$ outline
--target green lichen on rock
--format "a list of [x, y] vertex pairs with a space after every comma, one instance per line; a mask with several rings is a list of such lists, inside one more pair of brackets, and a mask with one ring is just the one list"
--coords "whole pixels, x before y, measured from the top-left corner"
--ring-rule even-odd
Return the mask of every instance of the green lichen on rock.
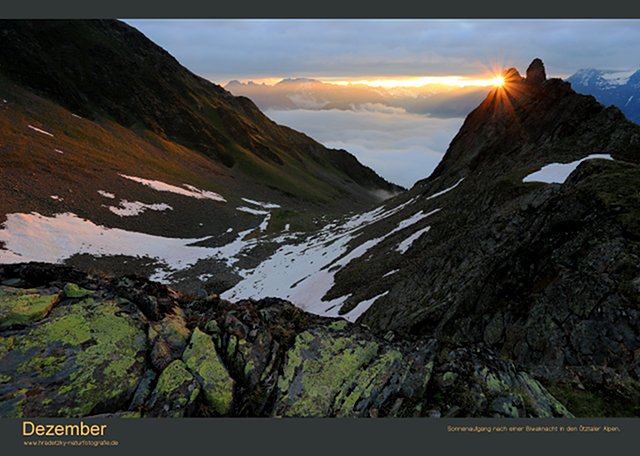
[[13, 335], [12, 349], [4, 354], [0, 360], [0, 375], [20, 374], [21, 383], [29, 392], [21, 407], [25, 414], [31, 416], [82, 416], [99, 412], [101, 408], [124, 404], [134, 392], [142, 373], [146, 343], [141, 314], [131, 305], [123, 305], [111, 300], [97, 303], [89, 299], [75, 303], [56, 307], [43, 322]]
[[191, 334], [188, 328], [182, 311], [174, 308], [174, 312], [166, 316], [159, 321], [152, 323], [149, 328], [149, 339], [152, 345], [151, 360], [155, 368], [159, 370], [163, 370], [174, 360], [180, 358], [188, 341]]
[[229, 338], [226, 351], [228, 357], [231, 357], [235, 355], [236, 348], [237, 346], [237, 342], [238, 340], [235, 335], [230, 335]]
[[13, 349], [15, 342], [15, 338], [13, 337], [0, 337], [0, 359], [4, 357], [9, 351]]
[[166, 396], [171, 394], [186, 382], [190, 382], [193, 378], [192, 374], [186, 369], [184, 364], [179, 360], [175, 360], [162, 372], [159, 378], [154, 392]]
[[519, 384], [519, 388], [526, 406], [529, 411], [530, 415], [540, 417], [551, 417], [555, 416], [566, 417], [574, 417], [571, 412], [564, 404], [559, 401], [551, 391], [543, 387], [540, 383], [525, 372], [518, 373]]
[[[307, 331], [297, 336], [294, 347], [287, 352], [287, 360], [284, 370], [277, 383], [280, 394], [276, 412], [288, 416], [331, 416], [335, 397], [356, 380], [366, 366], [377, 356], [379, 347], [378, 343], [355, 337], [335, 337], [325, 332], [314, 333]], [[355, 396], [349, 402], [355, 402]]]
[[94, 293], [93, 291], [85, 289], [81, 287], [74, 283], [67, 283], [64, 287], [63, 292], [64, 290], [64, 295], [68, 298], [83, 298], [90, 295]]
[[354, 379], [355, 386], [350, 390], [343, 390], [337, 396], [335, 402], [335, 408], [339, 416], [354, 416], [359, 413], [358, 402], [365, 402], [375, 393], [381, 390], [385, 385], [392, 374], [403, 365], [401, 365], [403, 357], [401, 353], [395, 350], [389, 350], [376, 359], [369, 367], [359, 372]]
[[517, 417], [525, 414], [529, 416], [544, 417], [552, 417], [556, 416], [571, 417], [571, 413], [550, 393], [537, 381], [525, 372], [516, 372], [512, 370], [512, 364], [507, 364], [508, 368], [501, 372], [493, 372], [486, 367], [481, 368], [476, 376], [476, 380], [488, 397], [494, 398], [491, 407], [491, 411], [505, 417]]
[[328, 328], [331, 330], [336, 331], [341, 331], [345, 329], [348, 325], [347, 321], [343, 320], [339, 320], [334, 322], [330, 324]]
[[225, 415], [230, 412], [233, 402], [233, 392], [234, 382], [217, 354], [216, 349], [211, 337], [197, 328], [193, 332], [190, 342], [183, 355], [183, 359], [187, 367], [194, 375], [198, 379], [207, 402], [217, 414]]
[[200, 389], [197, 381], [181, 360], [173, 360], [163, 371], [158, 379], [156, 386], [146, 407], [152, 416], [175, 417], [180, 417], [186, 415], [200, 393]]
[[178, 350], [183, 350], [190, 336], [190, 332], [187, 326], [181, 311], [176, 311], [176, 313], [168, 315], [161, 320], [152, 324], [153, 329], [157, 335], [165, 339], [168, 343], [170, 347], [174, 347]]
[[509, 390], [509, 384], [505, 381], [500, 378], [498, 374], [490, 371], [487, 367], [483, 367], [480, 371], [478, 380], [482, 383], [489, 394], [497, 395], [505, 392]]
[[253, 373], [255, 369], [255, 365], [253, 361], [254, 360], [249, 359], [245, 364], [244, 371], [245, 377], [248, 377]]
[[204, 330], [209, 334], [215, 337], [219, 336], [220, 332], [220, 328], [216, 320], [214, 319], [210, 319], [206, 324]]
[[522, 397], [518, 395], [509, 395], [505, 397], [499, 397], [494, 400], [491, 405], [492, 411], [501, 416], [512, 418], [517, 418], [520, 416], [519, 411], [519, 407], [523, 402]]
[[442, 376], [442, 381], [445, 386], [450, 385], [454, 383], [458, 377], [458, 374], [454, 372], [445, 372]]
[[39, 320], [45, 317], [58, 301], [59, 297], [59, 293], [41, 292], [37, 290], [22, 289], [0, 286], [0, 330], [19, 325], [25, 325]]

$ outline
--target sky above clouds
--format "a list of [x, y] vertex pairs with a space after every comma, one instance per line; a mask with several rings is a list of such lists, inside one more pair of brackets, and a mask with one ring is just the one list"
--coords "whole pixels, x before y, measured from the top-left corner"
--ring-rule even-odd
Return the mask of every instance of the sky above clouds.
[[606, 69], [632, 69], [640, 67], [640, 20], [324, 20], [250, 20], [130, 20], [126, 21], [167, 50], [192, 71], [214, 81], [224, 83], [231, 79], [255, 79], [289, 77], [315, 77], [319, 78], [376, 76], [477, 75], [494, 68], [515, 66], [523, 71], [534, 57], [542, 58], [551, 76], [568, 76], [580, 68], [591, 67]]

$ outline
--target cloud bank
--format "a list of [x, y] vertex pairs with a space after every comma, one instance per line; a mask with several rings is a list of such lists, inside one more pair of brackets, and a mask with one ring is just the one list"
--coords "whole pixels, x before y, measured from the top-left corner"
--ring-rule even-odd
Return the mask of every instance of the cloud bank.
[[304, 132], [325, 145], [332, 148], [345, 149], [352, 153], [364, 164], [372, 168], [386, 179], [409, 188], [418, 180], [427, 177], [438, 164], [452, 139], [462, 125], [463, 118], [438, 119], [389, 109], [383, 105], [378, 107], [372, 106], [356, 111], [334, 110], [269, 110], [265, 113], [277, 122]]

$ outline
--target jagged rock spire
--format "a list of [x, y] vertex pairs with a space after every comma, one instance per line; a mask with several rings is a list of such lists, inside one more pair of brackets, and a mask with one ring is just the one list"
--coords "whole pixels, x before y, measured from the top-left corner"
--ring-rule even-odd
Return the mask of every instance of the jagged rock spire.
[[516, 68], [510, 68], [503, 71], [502, 76], [504, 80], [505, 84], [506, 83], [520, 82], [522, 79], [522, 77]]
[[544, 65], [541, 59], [535, 58], [531, 63], [528, 68], [526, 72], [526, 78], [527, 82], [534, 84], [540, 84], [546, 80], [546, 73]]

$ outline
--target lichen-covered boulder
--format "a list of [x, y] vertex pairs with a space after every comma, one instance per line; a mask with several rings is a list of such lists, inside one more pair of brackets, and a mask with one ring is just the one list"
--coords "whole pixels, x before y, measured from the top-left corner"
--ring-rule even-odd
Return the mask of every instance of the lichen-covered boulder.
[[0, 286], [0, 329], [4, 329], [19, 325], [25, 325], [38, 320], [46, 316], [53, 307], [60, 299], [60, 293], [46, 290], [24, 289]]
[[568, 409], [536, 380], [527, 373], [517, 369], [512, 362], [501, 359], [488, 350], [477, 347], [461, 347], [450, 351], [437, 361], [437, 369], [433, 376], [430, 390], [431, 394], [427, 398], [427, 414], [438, 416], [473, 416], [516, 417], [568, 417], [572, 416]]
[[142, 376], [146, 346], [146, 337], [144, 331], [146, 320], [136, 307], [123, 300], [107, 300], [96, 302], [92, 298], [79, 301], [62, 301], [40, 322], [20, 330], [5, 332], [0, 338], [0, 416], [43, 416], [47, 417], [64, 416], [84, 416], [126, 407]]
[[233, 403], [233, 394], [234, 382], [219, 357], [211, 337], [200, 330], [196, 328], [193, 333], [190, 341], [183, 355], [183, 360], [187, 367], [196, 378], [200, 384], [206, 401], [216, 414], [223, 415], [227, 415], [231, 410]]
[[74, 283], [67, 283], [63, 289], [64, 295], [68, 298], [83, 298], [90, 295], [94, 293], [93, 291], [81, 287]]
[[150, 324], [149, 331], [149, 338], [152, 344], [151, 357], [152, 363], [157, 370], [161, 371], [167, 367], [173, 360], [180, 358], [186, 346], [191, 334], [186, 324], [183, 312], [177, 308], [160, 320]]
[[[524, 417], [570, 416], [570, 412], [590, 416], [622, 412], [633, 416], [640, 392], [611, 366], [606, 381], [627, 387], [617, 395], [629, 399], [623, 407], [608, 396], [597, 396], [578, 384], [554, 384], [482, 344], [467, 344], [439, 338], [389, 332], [382, 337], [363, 325], [311, 315], [280, 299], [246, 300], [235, 303], [186, 298], [151, 282], [84, 276], [60, 265], [0, 265], [0, 322], [10, 315], [14, 322], [0, 329], [0, 417], [54, 417], [87, 416], [140, 417], [229, 416], [406, 417], [419, 416], [479, 416]], [[485, 333], [492, 340], [501, 338], [506, 324], [495, 321]], [[531, 337], [530, 342], [534, 347], [538, 339]], [[586, 378], [583, 371], [575, 381]]]
[[407, 411], [408, 402], [402, 403], [409, 397], [420, 400], [428, 383], [433, 365], [430, 361], [433, 355], [432, 348], [427, 346], [415, 356], [404, 347], [395, 347], [354, 331], [354, 327], [343, 322], [336, 322], [325, 327], [303, 332], [296, 338], [295, 345], [287, 353], [283, 373], [278, 379], [278, 398], [274, 413], [279, 416], [371, 416], [412, 414], [420, 410]]
[[181, 417], [189, 414], [192, 410], [195, 404], [197, 398], [201, 391], [197, 381], [181, 360], [175, 360], [162, 371], [159, 377], [155, 388], [146, 406], [148, 416], [165, 417]]

